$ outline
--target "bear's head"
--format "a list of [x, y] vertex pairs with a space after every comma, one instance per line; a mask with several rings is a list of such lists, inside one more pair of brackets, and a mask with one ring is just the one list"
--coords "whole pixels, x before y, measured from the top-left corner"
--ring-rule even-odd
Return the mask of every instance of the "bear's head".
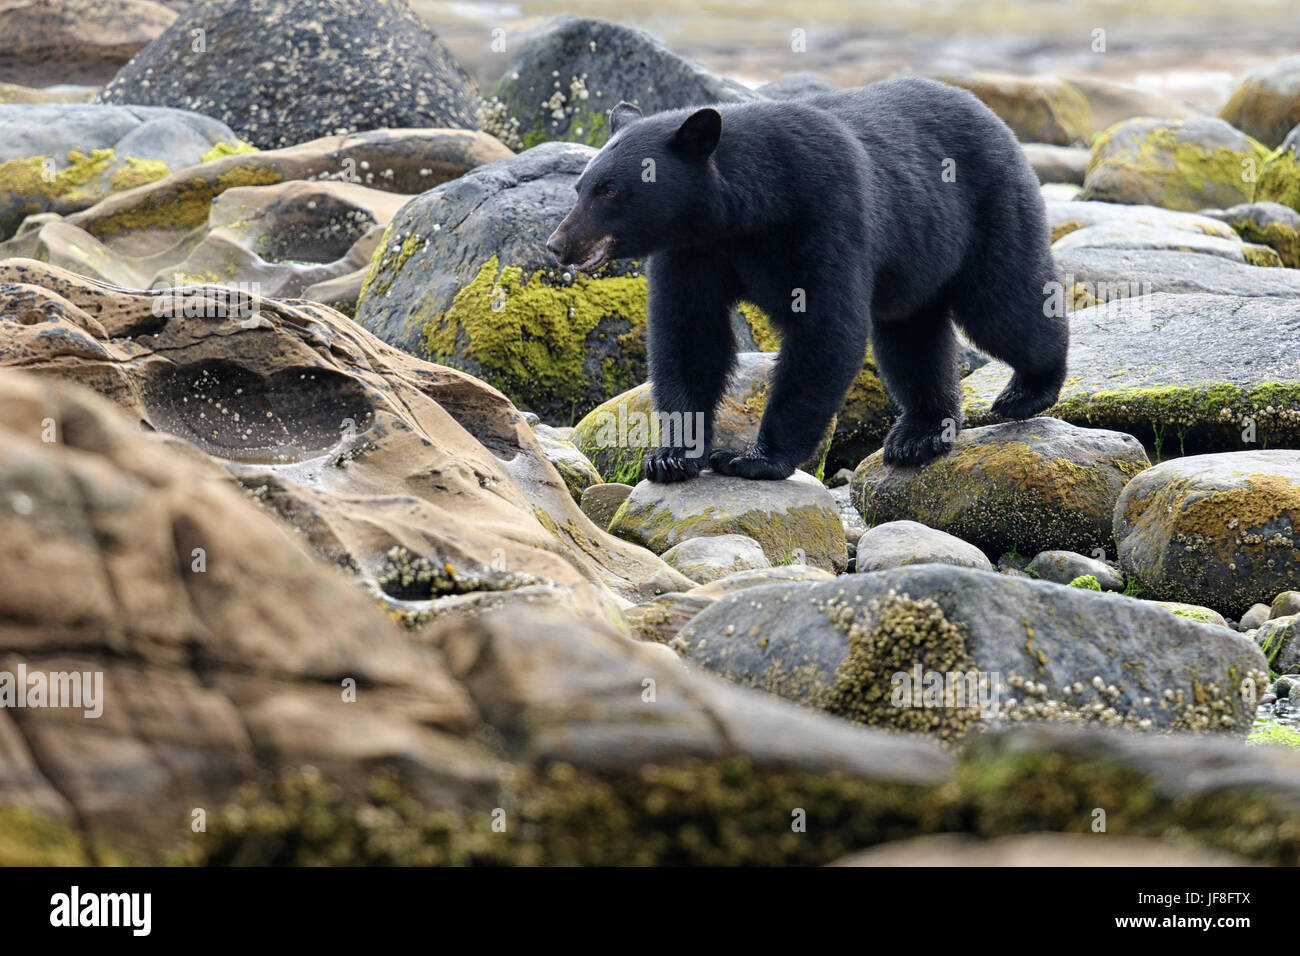
[[625, 102], [617, 105], [609, 114], [610, 140], [592, 159], [575, 185], [578, 200], [545, 245], [561, 263], [591, 273], [613, 258], [644, 257], [656, 251], [687, 245], [700, 240], [700, 204], [706, 199], [713, 175], [712, 157], [721, 136], [721, 114], [713, 108], [663, 113], [645, 119], [638, 108]]

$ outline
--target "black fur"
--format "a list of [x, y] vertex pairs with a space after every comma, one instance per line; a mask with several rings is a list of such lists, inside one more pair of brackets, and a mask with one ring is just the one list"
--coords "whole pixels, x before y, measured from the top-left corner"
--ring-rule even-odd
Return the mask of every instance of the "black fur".
[[[1010, 130], [970, 93], [932, 81], [909, 77], [795, 101], [766, 101], [641, 116], [623, 103], [611, 115], [612, 137], [577, 182], [578, 202], [547, 244], [561, 260], [592, 271], [613, 257], [648, 257], [651, 388], [659, 411], [702, 412], [709, 426], [734, 362], [735, 345], [727, 314], [739, 299], [758, 304], [778, 328], [783, 343], [757, 442], [749, 449], [713, 451], [706, 461], [715, 471], [752, 478], [784, 478], [811, 455], [860, 368], [869, 341], [886, 388], [902, 413], [883, 443], [885, 460], [897, 464], [921, 464], [945, 452], [962, 420], [953, 321], [983, 350], [1013, 367], [1014, 377], [992, 406], [997, 415], [1029, 418], [1054, 403], [1064, 378], [1069, 331], [1065, 319], [1044, 314], [1050, 284], [1057, 282], [1039, 184]], [[661, 448], [646, 460], [646, 476], [657, 482], [697, 475], [706, 462], [680, 448]], [[943, 181], [946, 159], [956, 181]], [[806, 311], [793, 309], [801, 289]]]

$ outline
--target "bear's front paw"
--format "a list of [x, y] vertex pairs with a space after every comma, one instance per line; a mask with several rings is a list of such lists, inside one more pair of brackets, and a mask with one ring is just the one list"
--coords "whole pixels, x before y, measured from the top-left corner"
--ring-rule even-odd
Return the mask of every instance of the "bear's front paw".
[[940, 424], [914, 426], [899, 419], [890, 430], [883, 443], [883, 459], [886, 464], [897, 466], [917, 466], [925, 464], [947, 453], [951, 447], [951, 443], [945, 440], [945, 426]]
[[701, 455], [689, 455], [684, 448], [663, 448], [646, 457], [643, 462], [643, 477], [655, 483], [669, 483], [681, 481], [696, 477], [705, 465], [705, 458]]
[[715, 473], [751, 479], [780, 480], [790, 477], [795, 470], [793, 465], [780, 460], [766, 456], [752, 448], [743, 453], [723, 450], [716, 451], [710, 456], [709, 465]]

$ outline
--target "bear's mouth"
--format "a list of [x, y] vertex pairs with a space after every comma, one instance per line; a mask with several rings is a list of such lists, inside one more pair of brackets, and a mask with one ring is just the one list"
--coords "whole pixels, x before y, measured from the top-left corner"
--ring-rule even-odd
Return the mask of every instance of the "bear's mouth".
[[582, 261], [573, 265], [577, 270], [586, 273], [594, 272], [609, 260], [614, 241], [612, 236], [607, 235], [601, 238], [592, 248], [592, 252]]

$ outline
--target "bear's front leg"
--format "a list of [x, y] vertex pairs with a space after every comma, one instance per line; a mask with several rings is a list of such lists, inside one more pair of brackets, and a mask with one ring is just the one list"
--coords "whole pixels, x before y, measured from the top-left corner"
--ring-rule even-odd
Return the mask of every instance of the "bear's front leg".
[[730, 321], [730, 307], [735, 298], [734, 284], [726, 267], [693, 251], [669, 251], [654, 255], [649, 262], [648, 344], [651, 382], [660, 446], [643, 460], [643, 476], [653, 482], [673, 482], [695, 477], [707, 464], [711, 446], [714, 414], [735, 362], [736, 344]]
[[754, 479], [784, 479], [792, 475], [799, 465], [812, 456], [862, 365], [866, 344], [866, 318], [857, 316], [846, 302], [837, 322], [804, 317], [807, 321], [785, 329], [769, 398], [756, 442], [745, 451], [717, 450], [710, 457], [710, 468], [721, 474]]

